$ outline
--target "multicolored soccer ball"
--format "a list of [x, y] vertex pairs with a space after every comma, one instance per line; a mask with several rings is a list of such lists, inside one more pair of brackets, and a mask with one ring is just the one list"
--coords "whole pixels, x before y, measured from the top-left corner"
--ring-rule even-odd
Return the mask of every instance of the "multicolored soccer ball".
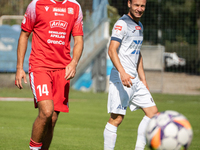
[[193, 133], [190, 123], [185, 116], [175, 111], [170, 110], [166, 110], [168, 111], [161, 112], [154, 116], [150, 121], [146, 131], [146, 137], [148, 145], [149, 146], [151, 150], [187, 150], [192, 141]]

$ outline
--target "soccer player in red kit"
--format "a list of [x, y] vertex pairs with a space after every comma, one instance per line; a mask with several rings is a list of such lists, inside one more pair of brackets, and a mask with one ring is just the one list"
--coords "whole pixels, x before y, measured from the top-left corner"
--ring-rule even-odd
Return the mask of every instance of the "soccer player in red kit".
[[[76, 71], [76, 67], [81, 56], [83, 48], [83, 25], [82, 21], [83, 17], [80, 5], [74, 0], [33, 0], [28, 6], [21, 25], [22, 30], [19, 38], [17, 52], [17, 68], [15, 80], [15, 83], [18, 88], [22, 89], [22, 78], [27, 84], [26, 75], [23, 69], [23, 63], [27, 47], [28, 38], [32, 31], [32, 48], [29, 60], [29, 76], [31, 88], [34, 96], [35, 107], [39, 109], [38, 115], [33, 124], [31, 138], [29, 146], [31, 150], [40, 150], [38, 149], [48, 150], [53, 136], [53, 131], [60, 112], [68, 112], [68, 96], [70, 84], [70, 80], [75, 76]], [[70, 43], [71, 35], [74, 37], [73, 57], [70, 56]]]

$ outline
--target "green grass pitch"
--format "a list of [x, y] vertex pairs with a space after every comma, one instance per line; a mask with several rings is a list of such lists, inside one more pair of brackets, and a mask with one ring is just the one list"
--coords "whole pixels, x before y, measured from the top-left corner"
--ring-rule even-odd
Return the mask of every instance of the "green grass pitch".
[[[103, 131], [110, 114], [107, 114], [107, 93], [96, 93], [88, 92], [84, 93], [78, 91], [70, 90], [70, 100], [69, 105], [70, 109], [70, 113], [61, 113], [56, 126], [53, 139], [50, 150], [103, 150]], [[0, 150], [27, 150], [28, 148], [32, 125], [37, 115], [38, 110], [34, 109], [33, 102], [25, 101], [21, 102], [5, 101], [0, 101]], [[193, 140], [189, 150], [200, 150], [200, 101], [200, 96], [182, 95], [154, 94], [152, 94], [159, 110], [159, 111], [170, 110], [175, 110], [185, 115], [190, 122], [193, 128]], [[119, 127], [117, 133], [116, 150], [129, 150], [134, 149], [137, 133], [137, 128], [141, 120], [144, 115], [142, 111], [138, 110], [134, 112], [128, 110], [123, 123]], [[30, 89], [17, 90], [17, 88], [11, 89], [0, 88], [0, 97], [33, 97]], [[147, 146], [144, 150], [148, 150]]]

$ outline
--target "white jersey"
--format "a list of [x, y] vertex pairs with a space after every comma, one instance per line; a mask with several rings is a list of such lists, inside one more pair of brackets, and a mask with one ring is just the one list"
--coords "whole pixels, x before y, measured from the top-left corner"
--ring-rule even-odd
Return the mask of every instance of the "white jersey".
[[[114, 40], [120, 42], [120, 45], [118, 49], [118, 56], [122, 65], [126, 72], [135, 78], [134, 80], [138, 80], [137, 66], [139, 57], [139, 55], [143, 40], [143, 27], [141, 23], [142, 22], [137, 23], [130, 17], [127, 15], [123, 15], [115, 24], [112, 31], [111, 40]], [[111, 82], [115, 83], [117, 82], [121, 82], [119, 75], [119, 73], [115, 67], [113, 67], [111, 71], [110, 80]]]

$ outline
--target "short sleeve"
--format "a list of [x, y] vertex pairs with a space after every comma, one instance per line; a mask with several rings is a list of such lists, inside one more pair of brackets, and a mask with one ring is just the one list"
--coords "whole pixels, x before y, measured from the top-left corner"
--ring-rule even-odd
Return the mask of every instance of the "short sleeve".
[[79, 6], [77, 19], [75, 21], [72, 31], [72, 35], [75, 36], [82, 36], [83, 34], [83, 15], [80, 5]]
[[122, 20], [118, 20], [115, 24], [112, 30], [111, 40], [113, 40], [117, 41], [121, 43], [121, 42], [123, 38], [125, 34], [126, 36], [127, 28], [127, 24]]
[[34, 0], [28, 5], [28, 6], [24, 16], [24, 18], [22, 22], [21, 27], [22, 29], [28, 32], [32, 32], [33, 29], [35, 24], [36, 16], [36, 2], [38, 1]]

